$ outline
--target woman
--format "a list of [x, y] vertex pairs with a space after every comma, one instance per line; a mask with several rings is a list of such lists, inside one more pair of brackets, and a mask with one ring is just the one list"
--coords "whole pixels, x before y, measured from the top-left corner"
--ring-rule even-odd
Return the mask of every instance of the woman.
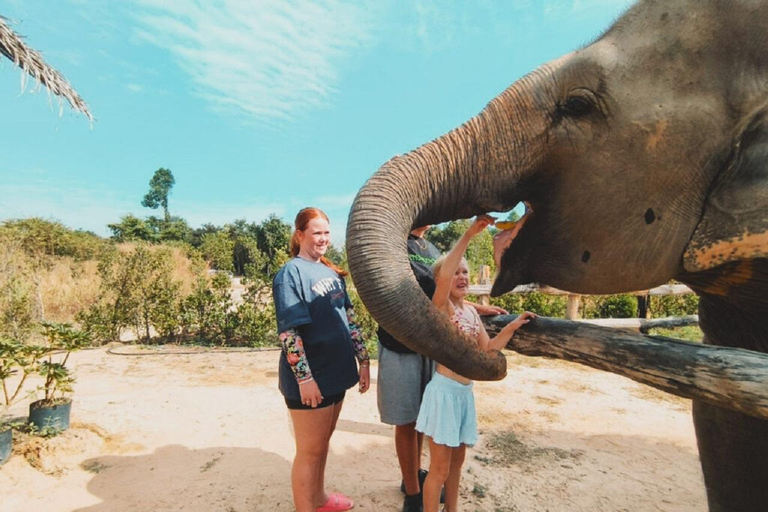
[[290, 249], [293, 258], [278, 271], [273, 283], [273, 289], [279, 336], [282, 347], [279, 368], [279, 386], [289, 410], [295, 435], [296, 449], [291, 478], [294, 501], [297, 512], [331, 512], [351, 509], [355, 505], [348, 497], [340, 493], [327, 494], [324, 487], [324, 475], [330, 440], [339, 416], [346, 390], [358, 383], [360, 393], [367, 392], [370, 382], [369, 359], [343, 279], [348, 274], [323, 257], [330, 243], [329, 218], [318, 208], [304, 208], [297, 214]]
[[[428, 437], [430, 449], [430, 465], [423, 489], [423, 512], [438, 512], [441, 487], [445, 489], [445, 512], [457, 512], [461, 471], [467, 446], [473, 446], [478, 438], [472, 381], [454, 372], [441, 364], [437, 364], [435, 375], [426, 387], [415, 429]], [[436, 287], [432, 300], [434, 305], [442, 312], [483, 351], [500, 350], [509, 342], [515, 331], [536, 316], [532, 313], [525, 312], [503, 328], [492, 340], [485, 329], [476, 310], [464, 300], [469, 290], [469, 272], [467, 263], [463, 256], [472, 238], [492, 223], [494, 219], [486, 214], [476, 218], [449, 253], [434, 264], [434, 272]]]

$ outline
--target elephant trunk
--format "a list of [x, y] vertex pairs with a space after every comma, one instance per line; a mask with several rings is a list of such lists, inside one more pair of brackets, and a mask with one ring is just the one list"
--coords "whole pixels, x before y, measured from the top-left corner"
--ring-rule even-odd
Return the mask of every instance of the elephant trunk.
[[[498, 133], [513, 124], [521, 134], [528, 123], [509, 123], [509, 117], [521, 119], [526, 105], [512, 102], [504, 96], [531, 97], [514, 91], [533, 78], [527, 77], [514, 85], [493, 102], [479, 115], [453, 131], [405, 155], [393, 158], [375, 173], [358, 193], [351, 210], [346, 233], [348, 261], [355, 285], [365, 305], [381, 326], [410, 348], [443, 364], [462, 375], [475, 380], [498, 380], [506, 375], [506, 360], [500, 353], [484, 353], [477, 349], [475, 341], [463, 335], [434, 307], [418, 285], [410, 268], [405, 239], [413, 228], [493, 211], [503, 211], [512, 207], [521, 199], [515, 191], [521, 163], [527, 168], [530, 163], [528, 156], [521, 158], [515, 148], [528, 145], [518, 134]], [[506, 122], [495, 121], [506, 117]]]

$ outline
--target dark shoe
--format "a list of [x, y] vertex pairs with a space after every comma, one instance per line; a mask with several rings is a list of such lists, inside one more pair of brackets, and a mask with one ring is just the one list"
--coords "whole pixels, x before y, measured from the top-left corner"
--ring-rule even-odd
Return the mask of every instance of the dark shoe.
[[[419, 469], [418, 476], [420, 488], [423, 492], [423, 486], [429, 471], [423, 469]], [[445, 489], [442, 487], [440, 497], [440, 503], [445, 503]], [[405, 494], [406, 491], [404, 481], [401, 481], [401, 488], [400, 486], [401, 493]]]
[[[427, 476], [428, 472], [427, 470], [421, 469], [420, 469], [418, 473], [418, 477], [420, 488], [423, 489], [424, 482]], [[401, 493], [405, 494], [406, 492], [404, 481], [401, 481], [401, 485], [400, 487]]]
[[405, 495], [404, 499], [402, 512], [422, 512], [423, 510], [422, 494], [419, 493], [414, 495]]

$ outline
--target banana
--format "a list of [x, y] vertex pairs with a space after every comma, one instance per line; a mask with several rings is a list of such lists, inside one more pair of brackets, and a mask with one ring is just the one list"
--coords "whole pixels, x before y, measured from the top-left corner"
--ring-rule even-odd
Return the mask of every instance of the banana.
[[518, 222], [512, 221], [498, 221], [494, 224], [496, 228], [497, 228], [504, 231], [513, 229], [517, 223]]

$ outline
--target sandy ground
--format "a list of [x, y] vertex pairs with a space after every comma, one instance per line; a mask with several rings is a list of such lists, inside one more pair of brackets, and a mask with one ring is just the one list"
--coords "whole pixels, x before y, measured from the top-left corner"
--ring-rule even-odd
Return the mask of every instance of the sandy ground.
[[[277, 351], [173, 354], [166, 350], [117, 347], [120, 352], [146, 354], [141, 356], [111, 355], [104, 349], [84, 351], [73, 355], [77, 380], [71, 430], [53, 439], [16, 442], [12, 458], [0, 470], [0, 508], [1, 512], [42, 511], [118, 512], [175, 511], [224, 512], [291, 511], [290, 470], [294, 450], [289, 418], [276, 385]], [[503, 382], [475, 384], [481, 435], [479, 445], [468, 451], [461, 491], [462, 510], [501, 512], [519, 511], [588, 512], [698, 511], [707, 510], [688, 401], [664, 394], [621, 377], [562, 362], [509, 355], [510, 374]], [[372, 389], [366, 396], [350, 391], [332, 442], [327, 474], [328, 490], [342, 490], [356, 501], [355, 511], [399, 511], [402, 502], [392, 428], [378, 422], [374, 363]], [[24, 416], [26, 404], [18, 404], [11, 412]]]

